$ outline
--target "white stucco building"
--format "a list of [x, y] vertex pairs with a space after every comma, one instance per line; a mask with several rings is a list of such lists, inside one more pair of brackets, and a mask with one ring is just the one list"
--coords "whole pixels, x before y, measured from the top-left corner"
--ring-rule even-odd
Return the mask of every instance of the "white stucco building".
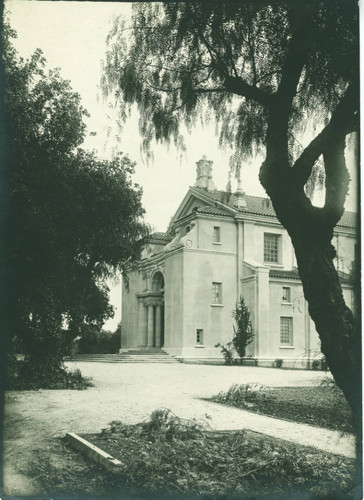
[[[294, 251], [288, 234], [277, 219], [269, 199], [247, 195], [240, 189], [234, 194], [216, 190], [212, 178], [212, 162], [204, 158], [197, 163], [197, 177], [195, 186], [190, 188], [173, 217], [166, 233], [153, 233], [137, 270], [129, 274], [129, 291], [123, 288], [121, 350], [162, 348], [167, 352], [185, 362], [224, 362], [220, 350], [214, 346], [218, 343], [225, 344], [233, 338], [232, 311], [241, 294], [250, 310], [255, 337], [247, 352], [260, 366], [272, 366], [275, 360], [283, 360], [283, 366], [302, 368], [307, 367], [320, 350], [318, 335], [310, 318], [296, 266]], [[336, 228], [333, 243], [337, 250], [336, 263], [348, 307], [353, 306], [353, 293], [349, 283], [349, 273], [354, 256], [356, 240], [356, 213], [346, 211]]]

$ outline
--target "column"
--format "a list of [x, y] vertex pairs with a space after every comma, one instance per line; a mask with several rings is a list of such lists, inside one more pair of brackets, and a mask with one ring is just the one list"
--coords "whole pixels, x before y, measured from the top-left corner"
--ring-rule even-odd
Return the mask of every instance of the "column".
[[311, 361], [310, 363], [311, 355], [311, 340], [310, 321], [310, 317], [308, 309], [308, 305], [307, 301], [303, 298], [304, 304], [304, 313], [305, 335], [305, 348], [307, 359], [307, 369], [311, 369]]
[[147, 332], [147, 346], [149, 347], [153, 347], [153, 305], [149, 304], [148, 305], [148, 320], [147, 327], [148, 325]]
[[236, 301], [237, 302], [240, 300], [241, 292], [242, 265], [243, 261], [243, 231], [242, 222], [238, 219], [236, 220], [237, 234], [237, 239], [236, 243], [237, 249], [237, 263], [236, 278], [237, 282]]
[[257, 317], [257, 324], [258, 326], [255, 333], [255, 342], [256, 350], [255, 355], [260, 356], [267, 357], [271, 355], [271, 350], [273, 342], [270, 332], [270, 306], [269, 283], [269, 268], [259, 266], [256, 269], [256, 289], [257, 297], [256, 295], [257, 303], [256, 309]]
[[145, 347], [147, 344], [147, 320], [146, 316], [147, 314], [147, 310], [143, 301], [139, 299], [138, 321], [139, 341], [139, 345]]
[[161, 347], [161, 308], [162, 306], [160, 304], [156, 306], [156, 347]]

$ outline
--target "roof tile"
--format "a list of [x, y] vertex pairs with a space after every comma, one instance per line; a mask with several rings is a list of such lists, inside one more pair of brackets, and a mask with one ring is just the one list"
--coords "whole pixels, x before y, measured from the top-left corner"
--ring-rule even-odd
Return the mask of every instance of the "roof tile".
[[[256, 196], [244, 195], [246, 202], [246, 207], [240, 210], [240, 212], [269, 217], [276, 218], [276, 215], [272, 204], [269, 198], [265, 198]], [[231, 208], [235, 208], [234, 205], [236, 198], [235, 194], [224, 191], [219, 191], [217, 190], [211, 191], [198, 187], [194, 187], [193, 189], [199, 190], [209, 197], [213, 200], [225, 204]], [[352, 228], [356, 228], [358, 223], [358, 214], [354, 212], [345, 211], [337, 226]]]
[[156, 232], [149, 235], [149, 240], [153, 240], [164, 241], [168, 242], [172, 240], [173, 239], [172, 236], [166, 233], [160, 232]]
[[[300, 280], [300, 278], [299, 273], [297, 268], [295, 268], [291, 270], [271, 269], [269, 271], [269, 276], [270, 278], [274, 278], [292, 280]], [[341, 283], [344, 284], [351, 284], [350, 275], [342, 271], [338, 271], [339, 278]]]

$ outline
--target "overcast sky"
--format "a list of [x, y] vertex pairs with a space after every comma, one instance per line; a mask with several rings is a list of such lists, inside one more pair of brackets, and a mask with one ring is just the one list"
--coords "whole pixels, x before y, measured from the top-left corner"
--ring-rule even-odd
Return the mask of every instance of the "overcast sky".
[[[214, 163], [214, 179], [219, 189], [225, 189], [228, 179], [228, 163], [229, 155], [219, 149], [213, 126], [208, 129], [201, 129], [186, 138], [187, 152], [182, 156], [171, 146], [169, 150], [164, 145], [153, 148], [154, 162], [147, 165], [140, 154], [140, 140], [137, 117], [132, 118], [125, 127], [119, 144], [107, 137], [107, 126], [112, 125], [113, 133], [117, 131], [112, 119], [112, 111], [102, 99], [99, 88], [101, 73], [101, 64], [106, 48], [105, 40], [114, 17], [120, 14], [129, 18], [131, 10], [129, 3], [65, 2], [29, 2], [25, 0], [11, 0], [6, 2], [6, 7], [10, 12], [11, 26], [17, 31], [18, 35], [15, 45], [20, 54], [27, 57], [37, 48], [41, 48], [50, 68], [60, 67], [62, 77], [69, 79], [74, 90], [81, 95], [83, 105], [91, 115], [86, 121], [89, 132], [96, 132], [96, 136], [87, 136], [84, 146], [90, 149], [96, 149], [100, 156], [109, 157], [112, 147], [116, 146], [137, 162], [135, 181], [141, 184], [144, 190], [143, 202], [147, 212], [147, 221], [158, 231], [165, 231], [171, 217], [183, 198], [189, 186], [194, 184], [196, 173], [196, 163], [205, 153]], [[244, 188], [247, 193], [264, 195], [264, 191], [259, 184], [257, 175], [258, 161], [255, 166], [247, 165], [243, 171], [244, 181]]]
[[[112, 23], [113, 18], [119, 15], [130, 17], [131, 8], [129, 3], [105, 2], [80, 2], [9, 0], [5, 2], [12, 28], [17, 31], [18, 37], [14, 44], [20, 55], [28, 58], [37, 47], [42, 50], [50, 68], [59, 67], [63, 78], [70, 80], [73, 89], [81, 95], [82, 105], [90, 112], [90, 116], [86, 121], [89, 133], [94, 131], [97, 135], [87, 136], [84, 147], [88, 149], [95, 149], [100, 157], [110, 157], [112, 148], [116, 146], [121, 151], [128, 154], [137, 164], [134, 180], [143, 187], [143, 204], [146, 210], [146, 221], [157, 231], [165, 231], [171, 218], [187, 191], [188, 187], [195, 183], [196, 171], [196, 162], [205, 154], [213, 163], [213, 177], [218, 189], [224, 189], [228, 180], [228, 163], [229, 155], [218, 148], [218, 140], [214, 133], [214, 127], [196, 130], [191, 136], [186, 138], [187, 152], [182, 156], [171, 146], [169, 150], [163, 146], [153, 148], [154, 162], [147, 165], [140, 153], [140, 142], [137, 115], [133, 116], [125, 127], [119, 144], [107, 136], [108, 125], [116, 132], [113, 122], [113, 111], [102, 99], [99, 87], [101, 74], [101, 63], [106, 50], [105, 40]], [[259, 160], [256, 159], [242, 168], [242, 185], [246, 193], [264, 196], [265, 192], [260, 185], [258, 179]], [[354, 182], [346, 207], [354, 211], [356, 201], [353, 195], [357, 190]], [[118, 295], [121, 290], [113, 291], [113, 303], [120, 303]], [[119, 310], [114, 325], [121, 314]]]

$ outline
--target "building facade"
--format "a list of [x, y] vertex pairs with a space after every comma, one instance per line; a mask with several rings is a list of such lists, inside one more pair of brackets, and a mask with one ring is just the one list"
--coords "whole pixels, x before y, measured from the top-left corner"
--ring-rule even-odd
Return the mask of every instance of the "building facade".
[[[166, 233], [153, 233], [136, 271], [129, 274], [129, 290], [123, 287], [121, 350], [155, 348], [161, 347], [170, 354], [185, 362], [224, 362], [217, 343], [225, 344], [233, 338], [233, 323], [232, 312], [241, 295], [250, 311], [255, 336], [246, 353], [260, 366], [271, 366], [280, 359], [285, 367], [307, 368], [320, 353], [320, 342], [314, 325], [309, 316], [296, 264], [295, 256], [289, 235], [277, 219], [269, 199], [246, 195], [240, 188], [233, 194], [216, 190], [212, 178], [212, 162], [204, 158], [197, 163], [197, 177], [195, 186], [190, 188], [171, 221]], [[356, 213], [346, 211], [335, 229], [334, 244], [337, 250], [336, 264], [342, 284], [345, 300], [349, 307], [353, 306], [353, 294], [349, 275], [354, 258], [356, 239]]]

